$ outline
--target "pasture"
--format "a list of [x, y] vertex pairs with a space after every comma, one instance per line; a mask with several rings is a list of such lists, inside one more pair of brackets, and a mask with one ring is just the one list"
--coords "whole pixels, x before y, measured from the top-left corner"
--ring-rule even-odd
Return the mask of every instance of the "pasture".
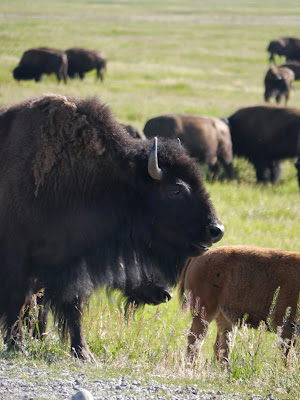
[[[24, 3], [20, 0], [2, 0], [0, 18], [0, 105], [9, 105], [27, 98], [50, 92], [76, 96], [82, 98], [96, 96], [109, 105], [120, 121], [142, 129], [148, 119], [163, 113], [195, 113], [220, 117], [227, 117], [240, 107], [263, 103], [263, 80], [268, 67], [268, 56], [266, 49], [270, 40], [283, 36], [300, 36], [300, 8], [297, 0], [289, 0], [282, 2], [269, 0], [261, 1], [216, 0], [205, 2], [198, 0], [173, 0], [157, 1], [39, 0]], [[84, 316], [87, 341], [98, 362], [97, 366], [79, 366], [91, 376], [138, 376], [146, 380], [155, 377], [169, 383], [174, 382], [207, 388], [216, 387], [224, 392], [235, 392], [265, 395], [272, 392], [276, 398], [293, 399], [298, 395], [300, 382], [299, 347], [290, 353], [287, 366], [282, 363], [275, 332], [267, 334], [264, 325], [256, 332], [243, 325], [241, 330], [233, 332], [228, 369], [221, 368], [213, 358], [212, 347], [215, 337], [215, 325], [211, 325], [197, 365], [194, 370], [187, 369], [184, 360], [187, 334], [192, 317], [181, 312], [176, 295], [167, 305], [147, 306], [125, 321], [122, 307], [117, 304], [119, 294], [113, 294], [109, 301], [104, 291], [94, 295]], [[284, 160], [282, 179], [279, 185], [255, 185], [254, 168], [245, 160], [235, 158], [234, 163], [239, 172], [239, 181], [206, 182], [206, 186], [227, 232], [219, 245], [248, 244], [300, 252], [300, 221], [299, 192], [293, 160]], [[96, 81], [95, 69], [88, 73], [83, 81], [76, 79], [58, 84], [55, 76], [44, 76], [42, 82], [27, 81], [15, 82], [11, 74], [26, 49], [47, 46], [62, 50], [76, 46], [102, 50], [108, 59], [104, 82]], [[54, 374], [62, 368], [79, 368], [68, 356], [68, 346], [61, 346], [54, 328], [50, 325], [48, 333], [43, 343], [27, 340], [26, 354], [9, 352], [1, 341], [0, 356], [24, 363], [46, 363]], [[296, 81], [289, 103], [291, 107], [300, 108], [300, 83]]]

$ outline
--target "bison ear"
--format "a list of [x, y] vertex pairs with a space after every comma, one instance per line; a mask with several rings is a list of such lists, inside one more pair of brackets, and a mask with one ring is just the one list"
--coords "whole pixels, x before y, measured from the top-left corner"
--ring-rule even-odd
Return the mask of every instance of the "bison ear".
[[157, 137], [155, 137], [154, 140], [151, 152], [149, 156], [148, 163], [148, 172], [151, 177], [156, 180], [162, 180], [163, 176], [163, 172], [162, 171], [159, 167], [158, 165], [157, 146]]

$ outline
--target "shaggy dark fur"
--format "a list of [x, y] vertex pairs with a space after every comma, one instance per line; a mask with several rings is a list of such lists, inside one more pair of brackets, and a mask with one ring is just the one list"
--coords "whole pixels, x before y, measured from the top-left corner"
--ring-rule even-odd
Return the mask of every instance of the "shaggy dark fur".
[[40, 48], [30, 49], [24, 52], [20, 61], [17, 67], [13, 71], [13, 75], [16, 80], [29, 80], [33, 79], [37, 82], [41, 80], [43, 74], [50, 74], [55, 73], [59, 82], [63, 79], [66, 84], [68, 76], [67, 70], [68, 64], [67, 57], [64, 52], [59, 50], [42, 47]]
[[108, 108], [95, 99], [80, 100], [59, 95], [46, 95], [17, 104], [0, 112], [0, 169], [2, 178], [0, 182], [0, 273], [3, 289], [0, 293], [0, 310], [6, 330], [6, 341], [15, 338], [12, 328], [19, 315], [24, 301], [41, 288], [45, 288], [46, 304], [50, 303], [64, 333], [70, 333], [71, 347], [80, 358], [92, 358], [84, 338], [82, 326], [83, 307], [96, 285], [105, 285], [112, 289], [120, 289], [130, 299], [137, 299], [138, 303], [160, 301], [165, 290], [176, 284], [187, 258], [199, 254], [214, 242], [221, 239], [223, 231], [214, 209], [203, 186], [197, 165], [189, 157], [181, 146], [172, 141], [158, 142], [158, 162], [164, 177], [160, 180], [153, 179], [148, 172], [148, 161], [153, 141], [134, 140], [115, 119]]
[[[285, 107], [266, 105], [259, 105], [239, 109], [228, 118], [231, 134], [234, 154], [245, 157], [255, 166], [257, 182], [265, 182], [269, 180], [275, 183], [279, 180], [280, 166], [280, 160], [288, 158], [299, 157], [300, 153], [300, 110]], [[298, 163], [295, 168], [299, 169]]]

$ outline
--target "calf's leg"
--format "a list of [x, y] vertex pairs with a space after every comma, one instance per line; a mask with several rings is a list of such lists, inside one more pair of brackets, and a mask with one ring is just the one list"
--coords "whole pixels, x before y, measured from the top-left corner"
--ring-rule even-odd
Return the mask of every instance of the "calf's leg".
[[215, 355], [218, 361], [221, 362], [228, 361], [229, 340], [228, 336], [229, 334], [232, 330], [232, 323], [225, 318], [222, 313], [219, 313], [216, 318], [217, 328], [217, 335], [216, 340], [214, 345], [214, 349]]
[[205, 317], [204, 312], [198, 312], [200, 314], [194, 315], [188, 338], [187, 354], [188, 360], [192, 365], [198, 356], [206, 335], [209, 323]]
[[295, 166], [297, 170], [297, 175], [298, 181], [299, 191], [300, 189], [300, 156], [296, 159], [295, 164]]

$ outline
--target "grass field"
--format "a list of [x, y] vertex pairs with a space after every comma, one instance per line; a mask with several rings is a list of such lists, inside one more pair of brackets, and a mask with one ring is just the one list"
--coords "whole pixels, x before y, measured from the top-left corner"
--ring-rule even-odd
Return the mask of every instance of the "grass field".
[[[8, 105], [24, 99], [45, 93], [53, 92], [81, 97], [97, 96], [110, 106], [118, 119], [142, 129], [148, 118], [167, 112], [197, 113], [221, 117], [228, 116], [241, 106], [263, 103], [263, 81], [268, 65], [267, 46], [270, 40], [283, 36], [300, 36], [300, 12], [299, 1], [257, 0], [246, 1], [232, 0], [172, 0], [158, 1], [37, 0], [33, 1], [1, 0], [0, 23], [0, 105]], [[155, 376], [167, 382], [198, 383], [206, 387], [218, 387], [225, 391], [262, 394], [274, 393], [276, 398], [293, 399], [298, 395], [300, 382], [299, 349], [291, 353], [287, 367], [283, 365], [277, 346], [278, 339], [274, 333], [266, 333], [263, 326], [258, 332], [245, 327], [233, 333], [229, 369], [219, 367], [212, 356], [215, 326], [211, 326], [197, 366], [193, 371], [185, 367], [184, 355], [190, 316], [181, 312], [176, 296], [167, 305], [146, 308], [126, 323], [117, 303], [108, 301], [103, 293], [93, 296], [85, 316], [87, 340], [98, 361], [98, 366], [83, 366], [90, 374], [129, 375], [146, 378]], [[219, 245], [248, 244], [300, 252], [300, 222], [299, 191], [292, 160], [283, 161], [283, 180], [278, 186], [256, 186], [253, 168], [245, 160], [235, 159], [235, 166], [239, 169], [240, 182], [206, 182], [206, 186], [227, 231]], [[26, 81], [18, 83], [12, 79], [12, 71], [27, 48], [45, 46], [61, 49], [77, 46], [103, 50], [108, 60], [104, 83], [96, 82], [94, 70], [88, 73], [84, 81], [70, 80], [67, 84], [57, 83], [55, 76], [45, 76], [42, 82]], [[63, 367], [75, 368], [68, 355], [68, 346], [60, 346], [55, 329], [51, 328], [43, 344], [29, 341], [27, 355], [8, 353], [4, 345], [0, 345], [0, 357], [9, 357], [18, 361], [48, 363], [53, 370]], [[300, 108], [300, 83], [296, 82], [289, 105]]]

